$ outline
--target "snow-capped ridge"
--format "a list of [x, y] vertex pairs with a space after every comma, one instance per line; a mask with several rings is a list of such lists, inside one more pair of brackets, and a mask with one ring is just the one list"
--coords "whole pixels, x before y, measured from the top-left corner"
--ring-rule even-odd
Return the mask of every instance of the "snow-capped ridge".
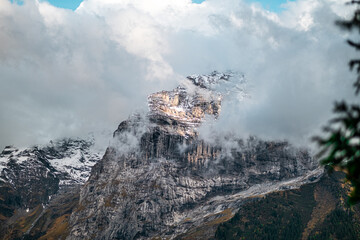
[[2, 179], [11, 182], [12, 175], [16, 176], [20, 174], [13, 172], [16, 171], [28, 171], [33, 167], [35, 172], [37, 167], [42, 166], [59, 178], [60, 185], [79, 184], [84, 184], [90, 174], [91, 168], [95, 163], [101, 159], [103, 152], [97, 152], [92, 150], [95, 140], [93, 139], [84, 140], [79, 138], [73, 139], [65, 138], [58, 140], [50, 141], [50, 143], [46, 145], [40, 145], [27, 148], [19, 149], [12, 146], [7, 146], [0, 155], [0, 175]]

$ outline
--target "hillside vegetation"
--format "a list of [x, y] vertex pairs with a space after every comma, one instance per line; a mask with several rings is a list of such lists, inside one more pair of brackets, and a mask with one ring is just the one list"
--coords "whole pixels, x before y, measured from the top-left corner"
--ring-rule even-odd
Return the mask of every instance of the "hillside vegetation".
[[246, 203], [230, 221], [220, 224], [215, 235], [215, 239], [269, 239], [285, 240], [296, 239], [312, 240], [333, 239], [343, 240], [350, 239], [360, 239], [360, 229], [359, 206], [348, 207], [346, 202], [348, 194], [350, 190], [350, 186], [343, 181], [344, 175], [339, 172], [330, 176], [326, 175], [317, 183], [309, 184], [303, 186], [299, 189], [273, 193], [251, 202]]

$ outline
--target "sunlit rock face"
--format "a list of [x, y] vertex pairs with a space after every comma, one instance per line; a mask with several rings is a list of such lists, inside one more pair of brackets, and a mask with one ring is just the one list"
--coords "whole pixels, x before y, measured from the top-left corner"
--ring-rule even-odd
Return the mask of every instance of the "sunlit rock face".
[[198, 89], [192, 92], [183, 87], [179, 87], [171, 91], [163, 91], [152, 94], [148, 97], [150, 112], [150, 120], [155, 123], [159, 123], [166, 131], [175, 133], [184, 136], [189, 135], [194, 136], [195, 132], [193, 128], [199, 126], [206, 114], [216, 117], [220, 114], [222, 96], [213, 92], [210, 90], [202, 89]]
[[114, 140], [102, 159], [93, 167], [90, 178], [81, 190], [79, 208], [71, 214], [69, 239], [125, 239], [180, 238], [190, 230], [206, 225], [208, 230], [204, 239], [211, 236], [212, 228], [233, 215], [241, 204], [250, 197], [282, 189], [295, 188], [305, 183], [317, 180], [322, 172], [315, 161], [306, 150], [294, 148], [286, 142], [263, 141], [254, 137], [246, 140], [231, 138], [221, 140], [231, 142], [231, 148], [224, 148], [222, 144], [211, 144], [205, 139], [200, 139], [195, 129], [205, 121], [207, 114], [217, 118], [220, 114], [222, 98], [226, 97], [229, 85], [242, 92], [240, 85], [231, 81], [239, 80], [238, 75], [231, 73], [224, 74], [215, 72], [209, 75], [188, 77], [184, 85], [173, 90], [155, 93], [149, 96], [149, 104], [150, 112], [146, 115], [135, 115], [120, 124], [114, 135]]

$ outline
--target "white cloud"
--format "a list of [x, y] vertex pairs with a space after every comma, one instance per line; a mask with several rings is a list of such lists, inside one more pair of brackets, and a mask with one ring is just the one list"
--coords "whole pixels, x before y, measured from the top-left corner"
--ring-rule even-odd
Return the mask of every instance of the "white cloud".
[[233, 101], [225, 102], [223, 114], [216, 126], [223, 131], [235, 128], [242, 134], [258, 134], [267, 137], [289, 138], [298, 140], [312, 134], [315, 129], [329, 117], [333, 100], [352, 96], [351, 83], [355, 75], [348, 72], [346, 61], [355, 54], [344, 42], [345, 34], [333, 25], [337, 18], [349, 16], [351, 8], [343, 6], [345, 1], [325, 0], [300, 0], [285, 4], [285, 9], [280, 15], [264, 10], [258, 5], [236, 0], [208, 0], [201, 4], [192, 4], [190, 0], [174, 0], [170, 1], [156, 0], [85, 0], [75, 12], [56, 8], [45, 2], [28, 0], [21, 6], [5, 1], [0, 1], [0, 76], [1, 80], [0, 97], [0, 146], [7, 144], [23, 145], [45, 141], [55, 137], [77, 135], [104, 128], [113, 129], [135, 109], [146, 108], [146, 95], [152, 92], [174, 87], [180, 79], [189, 74], [232, 69], [245, 72], [252, 87], [252, 101], [239, 104]]

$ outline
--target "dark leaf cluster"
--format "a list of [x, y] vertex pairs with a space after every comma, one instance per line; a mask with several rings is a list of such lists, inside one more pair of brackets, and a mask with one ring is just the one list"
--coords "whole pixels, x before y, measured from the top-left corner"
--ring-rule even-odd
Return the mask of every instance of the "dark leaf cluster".
[[328, 166], [330, 171], [335, 169], [340, 170], [346, 173], [346, 178], [353, 185], [353, 189], [350, 194], [349, 203], [353, 204], [360, 201], [360, 107], [357, 105], [348, 105], [344, 102], [340, 102], [335, 104], [334, 112], [337, 114], [337, 117], [330, 121], [329, 126], [325, 127], [324, 131], [329, 133], [327, 137], [319, 138], [321, 137], [314, 138], [322, 148], [319, 154], [321, 158], [321, 164]]

